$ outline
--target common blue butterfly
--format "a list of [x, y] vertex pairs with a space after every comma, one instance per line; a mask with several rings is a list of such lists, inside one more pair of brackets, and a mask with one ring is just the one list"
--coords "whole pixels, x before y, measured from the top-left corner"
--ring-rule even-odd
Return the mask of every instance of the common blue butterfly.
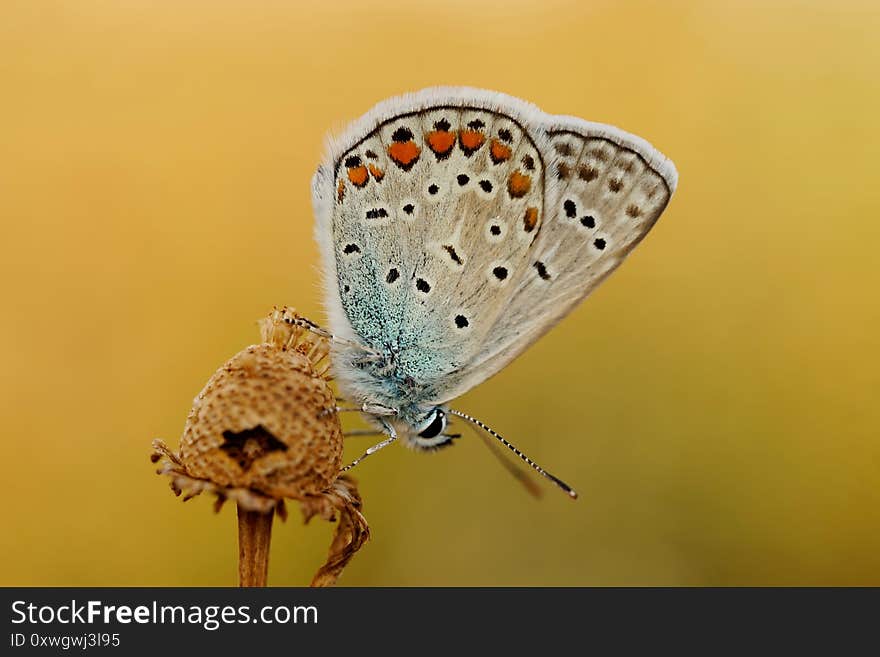
[[[672, 163], [644, 140], [613, 127], [570, 117], [548, 115], [525, 101], [495, 92], [459, 87], [433, 88], [381, 102], [331, 142], [312, 183], [317, 236], [322, 258], [334, 375], [344, 396], [371, 419], [386, 437], [350, 466], [398, 439], [417, 449], [435, 449], [452, 443], [446, 425], [451, 414], [479, 425], [544, 476], [576, 498], [572, 488], [544, 470], [484, 424], [446, 404], [496, 373], [559, 321], [603, 281], [647, 234], [667, 205], [677, 184], [677, 173]], [[312, 330], [325, 331], [302, 319]]]

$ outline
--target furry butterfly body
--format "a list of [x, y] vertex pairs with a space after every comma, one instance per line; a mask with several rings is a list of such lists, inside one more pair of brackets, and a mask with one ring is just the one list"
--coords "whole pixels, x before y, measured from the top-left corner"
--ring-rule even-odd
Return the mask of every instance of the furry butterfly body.
[[334, 374], [343, 393], [361, 405], [393, 440], [400, 436], [410, 447], [433, 448], [450, 442], [446, 431], [447, 403], [497, 372], [561, 319], [613, 271], [650, 230], [670, 200], [678, 179], [673, 164], [645, 141], [609, 126], [545, 114], [531, 104], [502, 94], [467, 88], [434, 88], [382, 102], [329, 144], [328, 153], [312, 181], [317, 233], [324, 268], [325, 298], [331, 332], [339, 338], [333, 345]]

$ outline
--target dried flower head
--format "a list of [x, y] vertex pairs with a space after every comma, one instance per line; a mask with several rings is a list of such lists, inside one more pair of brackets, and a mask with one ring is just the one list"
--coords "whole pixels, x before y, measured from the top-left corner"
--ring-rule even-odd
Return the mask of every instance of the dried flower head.
[[153, 462], [162, 461], [159, 473], [170, 477], [172, 489], [186, 500], [206, 490], [217, 494], [217, 511], [228, 498], [233, 500], [245, 511], [268, 513], [274, 509], [282, 518], [287, 516], [283, 499], [301, 500], [306, 521], [316, 514], [333, 521], [337, 512], [342, 515], [327, 564], [316, 576], [315, 585], [332, 584], [346, 563], [369, 536], [369, 529], [360, 511], [361, 501], [353, 479], [338, 476], [342, 461], [343, 436], [335, 408], [336, 398], [328, 383], [327, 340], [285, 320], [299, 316], [290, 308], [276, 310], [260, 322], [263, 343], [248, 347], [231, 358], [213, 375], [196, 398], [185, 425], [179, 453], [174, 453], [160, 440], [154, 441]]

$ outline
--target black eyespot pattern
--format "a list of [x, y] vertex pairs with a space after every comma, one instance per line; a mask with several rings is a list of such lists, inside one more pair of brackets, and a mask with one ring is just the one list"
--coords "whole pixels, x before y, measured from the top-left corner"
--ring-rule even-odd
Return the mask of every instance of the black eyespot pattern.
[[492, 183], [488, 180], [479, 180], [479, 185], [484, 192], [489, 193], [491, 192], [493, 188]]
[[386, 283], [390, 284], [394, 283], [399, 277], [399, 271], [395, 268], [391, 268], [388, 272], [386, 278]]
[[469, 181], [469, 177], [465, 174], [459, 174], [457, 177], [457, 181], [460, 186], [462, 186], [466, 185]]
[[358, 253], [361, 251], [358, 245], [352, 243], [346, 245], [343, 250], [343, 254], [349, 255], [353, 253]]
[[410, 203], [404, 205], [402, 209], [408, 215], [412, 215], [414, 211], [414, 205]]
[[508, 275], [508, 269], [502, 266], [496, 266], [492, 271], [495, 277], [499, 280], [505, 280]]
[[416, 288], [421, 292], [427, 294], [431, 288], [428, 282], [421, 278], [416, 280]]
[[469, 320], [463, 315], [457, 315], [455, 318], [455, 323], [458, 328], [466, 328], [469, 324]]
[[594, 246], [599, 250], [603, 250], [606, 246], [606, 242], [604, 239], [598, 238], [594, 241]]
[[434, 195], [439, 191], [439, 187], [435, 184], [431, 184], [428, 188], [428, 190], [429, 194]]

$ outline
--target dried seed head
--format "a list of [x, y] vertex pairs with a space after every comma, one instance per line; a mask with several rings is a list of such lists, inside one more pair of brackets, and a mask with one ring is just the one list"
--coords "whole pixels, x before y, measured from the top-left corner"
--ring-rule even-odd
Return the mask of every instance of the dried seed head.
[[[361, 512], [362, 503], [354, 480], [347, 476], [339, 477], [343, 442], [334, 396], [328, 382], [329, 364], [321, 363], [330, 352], [327, 340], [293, 322], [299, 316], [291, 309], [274, 310], [260, 324], [263, 343], [248, 347], [226, 362], [211, 378], [196, 399], [186, 423], [179, 453], [170, 450], [162, 440], [153, 440], [152, 462], [161, 464], [157, 472], [170, 478], [172, 490], [186, 500], [205, 492], [216, 494], [215, 512], [228, 500], [234, 501], [242, 512], [274, 513], [286, 519], [285, 498], [299, 499], [306, 522], [315, 515], [338, 522], [326, 563], [317, 571], [311, 586], [331, 586], [350, 560], [370, 536], [369, 526]], [[269, 552], [261, 552], [261, 559], [245, 559], [241, 550], [243, 534], [252, 548], [260, 544], [250, 523], [246, 532], [240, 532], [240, 569], [242, 585], [251, 585], [259, 579], [251, 576], [260, 571], [264, 583]], [[264, 525], [266, 545], [272, 526]]]
[[211, 378], [197, 397], [187, 420], [181, 441], [179, 457], [189, 476], [210, 481], [219, 487], [246, 488], [274, 498], [302, 498], [326, 490], [337, 477], [342, 460], [342, 436], [337, 414], [327, 411], [335, 406], [335, 397], [319, 364], [328, 352], [326, 341], [284, 321], [286, 310], [275, 312], [260, 323], [265, 343], [248, 347], [231, 358]]

